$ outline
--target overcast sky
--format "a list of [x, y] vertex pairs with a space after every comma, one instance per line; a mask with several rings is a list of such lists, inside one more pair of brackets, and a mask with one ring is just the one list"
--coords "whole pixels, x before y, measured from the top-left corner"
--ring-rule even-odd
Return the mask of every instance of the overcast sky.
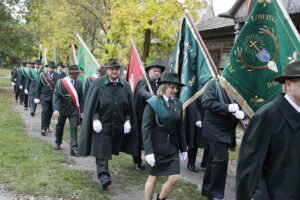
[[213, 6], [215, 14], [216, 15], [218, 15], [219, 14], [227, 11], [232, 7], [236, 0], [212, 0], [213, 2]]

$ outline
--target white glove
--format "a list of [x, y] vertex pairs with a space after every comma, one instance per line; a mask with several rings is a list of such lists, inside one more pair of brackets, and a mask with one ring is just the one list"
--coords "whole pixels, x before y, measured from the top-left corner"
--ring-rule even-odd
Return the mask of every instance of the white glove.
[[150, 155], [146, 155], [145, 158], [147, 163], [152, 167], [155, 165], [155, 161], [154, 154], [148, 154]]
[[25, 94], [28, 94], [28, 90], [26, 88], [24, 91]]
[[180, 160], [184, 160], [182, 161], [187, 160], [187, 152], [183, 152], [179, 154]]
[[196, 127], [201, 128], [202, 126], [202, 121], [198, 120], [200, 121], [196, 121], [195, 123]]
[[241, 120], [244, 119], [245, 115], [243, 111], [240, 110], [236, 112], [235, 111], [234, 115], [236, 118]]
[[39, 104], [40, 103], [40, 99], [38, 99], [34, 98], [34, 102], [35, 104]]
[[20, 84], [19, 89], [23, 89], [23, 86], [21, 85]]
[[54, 111], [53, 114], [54, 117], [59, 117], [59, 111]]
[[16, 84], [13, 82], [11, 82], [12, 86], [14, 86]]
[[102, 122], [101, 124], [100, 120], [93, 120], [93, 129], [96, 133], [100, 133], [102, 130]]
[[228, 110], [228, 111], [233, 113], [239, 111], [239, 107], [238, 104], [234, 103], [230, 104], [229, 103]]
[[131, 120], [127, 120], [124, 124], [124, 134], [126, 134], [130, 133], [131, 128], [130, 121]]

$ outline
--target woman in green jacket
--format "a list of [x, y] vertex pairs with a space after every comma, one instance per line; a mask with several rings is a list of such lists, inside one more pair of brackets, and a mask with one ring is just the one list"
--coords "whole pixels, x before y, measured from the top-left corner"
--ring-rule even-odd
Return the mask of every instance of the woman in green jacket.
[[151, 200], [153, 196], [155, 186], [159, 176], [168, 176], [167, 180], [162, 187], [161, 193], [157, 195], [157, 200], [165, 199], [173, 189], [180, 176], [180, 160], [187, 160], [187, 154], [186, 143], [182, 115], [182, 104], [179, 100], [175, 98], [179, 87], [184, 85], [179, 82], [178, 74], [171, 72], [165, 73], [160, 82], [160, 86], [157, 92], [157, 96], [153, 96], [147, 100], [147, 104], [145, 108], [143, 116], [142, 129], [144, 147], [147, 164], [147, 168], [149, 175], [145, 185], [145, 200]]

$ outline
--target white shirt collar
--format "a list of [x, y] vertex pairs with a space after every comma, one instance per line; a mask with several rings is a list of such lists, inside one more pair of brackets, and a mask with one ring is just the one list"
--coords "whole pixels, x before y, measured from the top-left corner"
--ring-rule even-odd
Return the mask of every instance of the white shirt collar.
[[169, 98], [164, 95], [162, 95], [168, 106], [168, 100], [171, 99], [173, 100], [175, 98]]
[[289, 94], [285, 94], [285, 96], [284, 96], [289, 103], [291, 104], [294, 109], [296, 109], [297, 112], [300, 112], [300, 106], [295, 103], [288, 95]]
[[114, 82], [118, 83], [119, 79], [115, 80], [117, 81], [112, 81], [109, 77], [110, 82], [114, 83]]

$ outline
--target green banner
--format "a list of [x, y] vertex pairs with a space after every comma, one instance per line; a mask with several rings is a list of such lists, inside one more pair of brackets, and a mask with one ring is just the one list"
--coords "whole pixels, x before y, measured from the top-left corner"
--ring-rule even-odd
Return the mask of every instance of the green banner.
[[206, 84], [209, 80], [213, 78], [213, 73], [212, 68], [203, 47], [198, 39], [196, 34], [188, 18], [183, 20], [181, 30], [178, 37], [175, 48], [172, 62], [170, 70], [178, 73], [181, 78], [181, 82], [187, 86], [181, 88], [180, 95], [180, 99], [183, 104], [183, 110], [191, 103], [200, 96], [203, 92]]
[[90, 52], [85, 46], [86, 45], [80, 45], [79, 47], [77, 59], [78, 61], [78, 65], [83, 72], [78, 78], [80, 80], [85, 84], [85, 82], [86, 78], [96, 73], [96, 69], [99, 65], [93, 56]]
[[274, 99], [282, 90], [282, 85], [273, 80], [275, 76], [283, 74], [286, 65], [299, 59], [300, 47], [300, 36], [282, 4], [280, 0], [270, 0], [268, 1], [257, 1], [253, 7], [247, 20], [234, 44], [228, 59], [224, 66], [224, 70], [222, 74], [221, 83], [226, 90], [242, 107], [245, 112], [250, 116], [263, 105]]

